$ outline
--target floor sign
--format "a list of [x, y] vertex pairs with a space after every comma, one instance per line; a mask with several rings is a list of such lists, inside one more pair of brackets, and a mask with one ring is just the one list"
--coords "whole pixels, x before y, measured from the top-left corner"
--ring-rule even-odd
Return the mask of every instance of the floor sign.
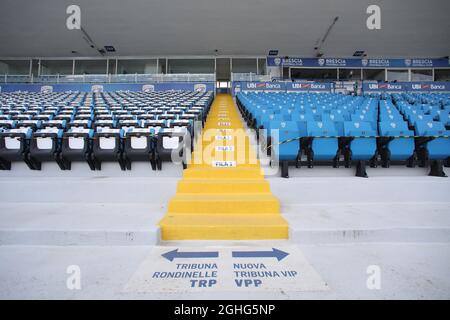
[[186, 292], [223, 291], [321, 291], [330, 289], [320, 276], [308, 262], [300, 250], [295, 247], [200, 247], [171, 247], [161, 246], [154, 248], [131, 278], [124, 288], [124, 292], [155, 292], [178, 293]]

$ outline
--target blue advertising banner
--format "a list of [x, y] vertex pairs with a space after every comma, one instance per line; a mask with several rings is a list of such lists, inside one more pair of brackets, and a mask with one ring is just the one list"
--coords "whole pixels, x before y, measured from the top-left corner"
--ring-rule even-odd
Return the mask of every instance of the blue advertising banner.
[[408, 86], [407, 90], [410, 91], [419, 91], [440, 92], [450, 92], [450, 82], [412, 82], [405, 84]]
[[316, 92], [318, 91], [323, 92], [331, 92], [333, 87], [333, 83], [309, 82], [233, 82], [232, 91], [233, 95], [239, 92], [253, 91], [268, 92], [285, 92], [298, 91], [309, 92], [307, 91]]
[[396, 83], [363, 83], [362, 89], [364, 93], [377, 92], [429, 92], [427, 93], [436, 92], [450, 92], [450, 82], [400, 82]]
[[327, 68], [446, 68], [450, 67], [450, 59], [440, 58], [441, 59], [427, 58], [407, 58], [403, 59], [365, 58], [313, 58], [287, 57], [288, 58], [277, 57], [269, 57], [267, 59], [267, 65], [273, 67], [304, 67]]
[[283, 82], [254, 82], [236, 81], [232, 83], [232, 93], [233, 97], [236, 93], [243, 91], [245, 92], [248, 91], [272, 92], [285, 92], [286, 90], [286, 84]]
[[166, 83], [138, 84], [8, 84], [0, 85], [0, 92], [13, 92], [17, 91], [38, 92], [58, 92], [71, 91], [94, 92], [123, 91], [145, 91], [149, 92], [154, 91], [167, 91], [174, 90], [197, 91], [203, 92], [208, 91], [215, 91], [215, 84], [212, 82], [192, 83], [188, 82], [168, 82]]
[[283, 82], [241, 82], [241, 90], [244, 91], [285, 91], [285, 83]]
[[332, 83], [312, 82], [289, 82], [291, 83], [286, 83], [286, 89], [288, 92], [293, 91], [312, 91], [331, 92], [333, 85]]

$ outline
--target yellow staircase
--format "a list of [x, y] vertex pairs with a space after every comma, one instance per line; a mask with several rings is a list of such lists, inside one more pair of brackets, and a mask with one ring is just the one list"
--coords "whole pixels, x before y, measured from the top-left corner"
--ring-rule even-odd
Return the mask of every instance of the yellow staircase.
[[288, 225], [285, 219], [280, 215], [280, 207], [278, 199], [271, 194], [269, 183], [264, 179], [264, 175], [246, 134], [233, 100], [231, 96], [226, 94], [218, 94], [214, 100], [201, 137], [196, 143], [192, 157], [192, 161], [184, 172], [182, 180], [178, 183], [176, 195], [170, 200], [167, 213], [160, 223], [162, 240], [243, 240], [288, 239]]

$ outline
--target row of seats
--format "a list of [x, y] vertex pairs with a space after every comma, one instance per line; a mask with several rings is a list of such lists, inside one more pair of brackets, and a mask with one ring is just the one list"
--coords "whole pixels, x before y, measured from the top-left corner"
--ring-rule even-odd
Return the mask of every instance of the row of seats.
[[[249, 126], [255, 129], [264, 129], [263, 134], [257, 134], [273, 158], [277, 157], [282, 163], [281, 175], [288, 178], [288, 165], [293, 162], [298, 167], [305, 163], [309, 168], [316, 164], [326, 164], [331, 163], [337, 168], [342, 162], [347, 168], [356, 163], [356, 176], [367, 177], [365, 167], [367, 161], [373, 168], [380, 164], [385, 168], [395, 163], [405, 163], [412, 168], [417, 162], [421, 166], [431, 165], [431, 175], [444, 176], [442, 165], [449, 164], [450, 151], [449, 126], [450, 102], [449, 95], [430, 96], [426, 95], [423, 99], [400, 94], [385, 97], [377, 96], [354, 96], [326, 93], [238, 93], [237, 102]], [[274, 128], [278, 134], [279, 143], [272, 143]]]
[[189, 135], [192, 139], [195, 120], [204, 123], [213, 99], [213, 92], [172, 91], [158, 92], [131, 92], [119, 91], [100, 93], [70, 92], [58, 93], [27, 93], [21, 92], [0, 94], [0, 169], [9, 170], [13, 161], [24, 161], [32, 170], [40, 170], [42, 161], [55, 161], [62, 170], [70, 170], [72, 161], [86, 161], [92, 170], [101, 170], [102, 161], [118, 161], [122, 170], [131, 169], [132, 161], [150, 161], [153, 170], [161, 169], [163, 161], [169, 161], [173, 150], [177, 148], [182, 156], [184, 142]]

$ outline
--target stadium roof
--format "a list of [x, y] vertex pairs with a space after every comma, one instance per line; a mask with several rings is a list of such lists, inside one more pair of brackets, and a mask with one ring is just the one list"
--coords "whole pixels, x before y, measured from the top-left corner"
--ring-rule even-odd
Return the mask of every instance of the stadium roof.
[[[391, 1], [369, 0], [276, 0], [106, 0], [42, 0], [38, 1], [20, 0], [1, 0], [0, 5], [0, 57], [100, 56], [97, 51], [89, 47], [79, 31], [67, 30], [66, 25], [66, 9], [68, 5], [77, 4], [81, 7], [81, 20], [82, 26], [97, 46], [113, 45], [117, 51], [108, 55], [132, 56], [179, 55], [213, 55], [216, 48], [219, 55], [252, 55], [265, 56], [270, 49], [279, 49], [281, 55], [312, 56], [318, 40], [322, 38], [335, 17], [339, 17], [322, 48], [325, 56], [350, 57], [357, 50], [365, 50], [368, 55], [374, 57], [441, 57], [450, 55], [450, 20], [448, 16], [450, 5], [449, 0], [401, 0]], [[381, 30], [368, 30], [366, 26], [366, 10], [369, 4], [381, 5]]]

